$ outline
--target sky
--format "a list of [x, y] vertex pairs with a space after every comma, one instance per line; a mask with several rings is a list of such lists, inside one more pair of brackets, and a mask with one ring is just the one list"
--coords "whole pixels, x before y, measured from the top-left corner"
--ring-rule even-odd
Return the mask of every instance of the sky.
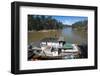
[[51, 17], [63, 23], [64, 24], [72, 25], [74, 23], [80, 21], [88, 20], [88, 17], [76, 16], [53, 16]]

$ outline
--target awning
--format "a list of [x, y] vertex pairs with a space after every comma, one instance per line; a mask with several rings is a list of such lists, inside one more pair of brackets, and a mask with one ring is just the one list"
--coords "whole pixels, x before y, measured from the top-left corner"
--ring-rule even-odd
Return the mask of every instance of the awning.
[[68, 49], [73, 49], [73, 47], [71, 43], [67, 43], [65, 44], [64, 44], [63, 48]]

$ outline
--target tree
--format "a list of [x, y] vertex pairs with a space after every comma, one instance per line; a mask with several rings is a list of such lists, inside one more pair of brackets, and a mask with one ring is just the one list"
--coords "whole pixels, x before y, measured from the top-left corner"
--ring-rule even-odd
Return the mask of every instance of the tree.
[[31, 30], [29, 31], [33, 30], [37, 30], [38, 32], [38, 30], [51, 29], [58, 29], [62, 28], [63, 25], [62, 22], [57, 21], [56, 19], [52, 18], [52, 16], [36, 15], [28, 15], [28, 30]]
[[88, 21], [86, 20], [82, 21], [74, 22], [76, 23], [72, 24], [72, 27], [77, 29], [78, 30], [87, 30]]

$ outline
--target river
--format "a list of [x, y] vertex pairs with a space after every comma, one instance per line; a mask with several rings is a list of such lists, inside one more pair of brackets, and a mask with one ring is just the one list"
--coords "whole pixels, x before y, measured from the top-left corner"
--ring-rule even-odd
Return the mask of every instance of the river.
[[28, 44], [32, 43], [30, 42], [38, 41], [44, 38], [49, 37], [57, 37], [61, 36], [64, 37], [65, 41], [69, 43], [82, 44], [87, 44], [87, 32], [86, 31], [84, 32], [85, 31], [73, 30], [72, 27], [66, 27], [60, 30], [55, 30], [51, 31], [53, 30], [49, 31], [38, 31], [28, 32]]
[[77, 30], [73, 30], [73, 28], [71, 27], [65, 27], [67, 28], [63, 28], [61, 31], [61, 36], [63, 36], [66, 41], [66, 42], [70, 43], [83, 44], [87, 44], [87, 32]]

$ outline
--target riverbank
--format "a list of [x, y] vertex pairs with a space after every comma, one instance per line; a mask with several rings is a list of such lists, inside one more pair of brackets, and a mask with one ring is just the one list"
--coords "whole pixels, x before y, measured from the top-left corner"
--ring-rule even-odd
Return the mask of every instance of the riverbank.
[[44, 30], [34, 31], [36, 30], [28, 31], [29, 32], [53, 32], [51, 31], [55, 32], [53, 31], [59, 31], [54, 29], [50, 29], [48, 30]]

